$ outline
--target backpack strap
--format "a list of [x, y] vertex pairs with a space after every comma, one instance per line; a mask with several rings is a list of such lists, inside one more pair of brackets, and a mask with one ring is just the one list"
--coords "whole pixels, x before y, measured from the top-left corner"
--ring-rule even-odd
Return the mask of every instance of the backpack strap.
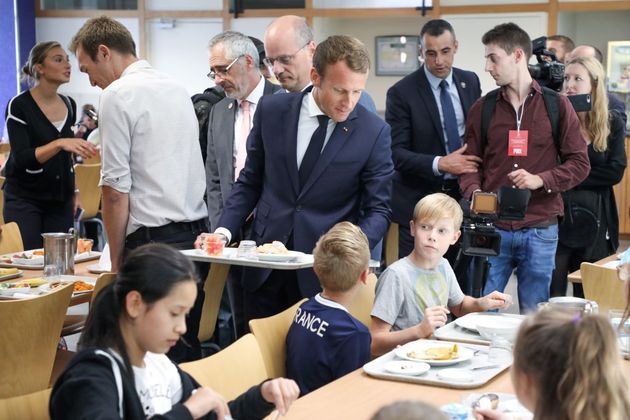
[[555, 91], [546, 87], [542, 87], [542, 92], [545, 105], [547, 112], [551, 125], [552, 130], [552, 134], [557, 151], [559, 156], [560, 149], [559, 134], [559, 103], [560, 99], [559, 94]]
[[499, 92], [500, 88], [493, 90], [486, 94], [482, 107], [481, 122], [481, 147], [480, 154], [483, 158], [484, 149], [487, 142], [487, 134], [491, 119], [495, 109], [496, 105], [497, 96]]

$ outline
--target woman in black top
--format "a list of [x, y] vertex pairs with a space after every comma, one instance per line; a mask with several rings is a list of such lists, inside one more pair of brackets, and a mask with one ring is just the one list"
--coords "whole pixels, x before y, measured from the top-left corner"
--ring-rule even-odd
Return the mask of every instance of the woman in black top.
[[74, 176], [72, 162], [72, 152], [87, 159], [96, 153], [94, 146], [84, 140], [75, 138], [72, 129], [76, 112], [76, 105], [73, 100], [57, 93], [59, 86], [69, 81], [71, 68], [67, 54], [58, 42], [44, 42], [36, 45], [30, 52], [28, 61], [21, 71], [35, 82], [32, 88], [13, 98], [8, 104], [5, 116], [11, 147], [11, 153], [6, 165], [4, 216], [5, 222], [18, 222], [25, 249], [42, 247], [41, 233], [66, 231], [73, 225], [74, 195]]
[[[617, 209], [612, 187], [622, 179], [626, 166], [625, 141], [625, 130], [622, 118], [617, 112], [608, 110], [608, 101], [605, 88], [605, 76], [603, 68], [599, 62], [592, 58], [581, 57], [572, 60], [566, 65], [565, 74], [564, 91], [567, 95], [592, 94], [592, 110], [585, 112], [578, 112], [582, 134], [588, 145], [588, 152], [591, 169], [586, 179], [573, 190], [574, 194], [579, 194], [579, 198], [572, 198], [570, 191], [565, 197], [565, 213], [567, 213], [567, 203], [577, 204], [586, 209], [589, 203], [593, 203], [589, 209], [600, 222], [593, 237], [579, 237], [581, 230], [588, 221], [581, 220], [564, 232], [561, 226], [556, 257], [556, 265], [551, 284], [551, 296], [564, 296], [566, 292], [568, 273], [579, 269], [582, 262], [594, 262], [615, 252], [619, 244], [619, 226]], [[574, 284], [574, 295], [583, 297], [582, 285]], [[566, 220], [571, 214], [565, 214]]]

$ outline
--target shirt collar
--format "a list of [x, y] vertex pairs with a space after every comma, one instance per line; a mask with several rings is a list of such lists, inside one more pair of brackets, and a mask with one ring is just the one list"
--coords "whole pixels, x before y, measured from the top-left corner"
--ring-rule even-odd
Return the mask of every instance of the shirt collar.
[[122, 73], [121, 76], [122, 77], [128, 74], [130, 74], [145, 68], [151, 68], [151, 66], [148, 61], [140, 59], [136, 61], [127, 66]]
[[[542, 94], [542, 88], [539, 83], [535, 80], [532, 80], [532, 82], [530, 86], [530, 95], [533, 94]], [[509, 98], [507, 97], [506, 92], [507, 87], [503, 86], [505, 87], [501, 87], [500, 91], [500, 95], [498, 95], [498, 97], [508, 102], [509, 102]]]
[[440, 84], [442, 80], [446, 80], [450, 88], [451, 85], [452, 87], [453, 81], [453, 73], [451, 68], [451, 70], [446, 78], [442, 79], [437, 77], [430, 72], [426, 66], [424, 64], [423, 68], [428, 81], [433, 89], [437, 91], [440, 87]]
[[347, 308], [340, 304], [331, 300], [324, 298], [321, 294], [321, 293], [314, 296], [315, 300], [319, 303], [325, 306], [342, 310], [346, 312], [348, 312]]
[[[252, 104], [256, 105], [260, 99], [263, 95], [264, 91], [265, 79], [264, 77], [260, 76], [260, 80], [256, 86], [250, 93], [247, 97], [246, 100]], [[241, 102], [243, 101], [241, 100], [237, 100], [239, 106]]]
[[308, 93], [306, 93], [307, 97], [307, 105], [308, 113], [309, 117], [315, 118], [320, 115], [325, 115], [325, 113], [320, 109], [315, 101], [313, 96], [312, 91]]

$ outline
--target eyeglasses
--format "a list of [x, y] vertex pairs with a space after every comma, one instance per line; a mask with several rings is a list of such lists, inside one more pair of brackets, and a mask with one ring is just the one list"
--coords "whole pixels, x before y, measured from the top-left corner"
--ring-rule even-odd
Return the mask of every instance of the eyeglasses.
[[214, 81], [218, 74], [219, 76], [224, 77], [228, 74], [229, 71], [232, 67], [243, 55], [239, 55], [228, 65], [224, 68], [220, 68], [211, 69], [211, 71], [206, 76]]
[[290, 55], [281, 55], [277, 57], [267, 57], [262, 60], [267, 66], [272, 67], [276, 61], [283, 65], [287, 65], [291, 63], [297, 54], [308, 45], [312, 41], [309, 41], [300, 48], [294, 53]]

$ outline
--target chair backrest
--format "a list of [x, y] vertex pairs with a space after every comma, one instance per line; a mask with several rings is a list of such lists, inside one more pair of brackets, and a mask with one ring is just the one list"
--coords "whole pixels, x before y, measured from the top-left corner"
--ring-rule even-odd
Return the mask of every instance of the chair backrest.
[[201, 385], [210, 387], [228, 400], [233, 400], [252, 386], [256, 385], [268, 378], [265, 366], [257, 340], [252, 334], [246, 334], [226, 348], [213, 355], [197, 361], [179, 364], [180, 368], [195, 378]]
[[40, 420], [46, 420], [50, 419], [49, 414], [49, 401], [51, 393], [51, 387], [43, 390], [28, 394], [14, 397], [0, 399], [0, 419]]
[[55, 289], [49, 293], [29, 299], [9, 300], [0, 301], [0, 315], [3, 325], [0, 329], [0, 370], [2, 378], [0, 382], [0, 398], [10, 397], [42, 390], [48, 387], [62, 327], [73, 289], [73, 284], [70, 283]]
[[288, 309], [275, 315], [265, 318], [250, 320], [249, 325], [251, 331], [255, 336], [260, 348], [267, 371], [268, 376], [272, 378], [286, 376], [286, 337], [294, 317], [297, 309], [306, 299], [303, 299]]
[[225, 264], [211, 264], [210, 270], [207, 276], [204, 286], [205, 297], [203, 303], [199, 328], [198, 338], [201, 343], [208, 340], [213, 336], [215, 330], [221, 299], [229, 270], [230, 266]]
[[366, 285], [359, 285], [357, 292], [352, 302], [347, 308], [351, 315], [360, 321], [369, 328], [371, 320], [371, 313], [375, 297], [375, 290], [377, 279], [375, 274], [371, 273], [368, 276]]
[[626, 307], [623, 282], [619, 280], [615, 269], [589, 263], [582, 263], [580, 267], [580, 271], [585, 298], [594, 301], [598, 303], [600, 313], [606, 315], [609, 309], [622, 309]]
[[3, 212], [4, 202], [4, 191], [2, 188], [4, 184], [6, 178], [2, 176], [0, 176], [0, 225], [4, 224]]
[[19, 252], [24, 251], [22, 239], [19, 227], [16, 222], [12, 222], [6, 224], [2, 226], [2, 231], [0, 235], [0, 254], [5, 254]]
[[386, 266], [389, 266], [399, 259], [399, 224], [391, 222], [390, 226], [386, 235], [385, 244], [385, 262]]
[[107, 286], [114, 281], [116, 277], [116, 273], [103, 273], [98, 276], [90, 300], [90, 306], [94, 302], [98, 294]]
[[76, 188], [79, 190], [81, 206], [84, 210], [82, 217], [82, 220], [93, 218], [98, 214], [100, 206], [102, 191], [99, 185], [101, 165], [98, 163], [96, 164], [76, 164], [74, 167]]

